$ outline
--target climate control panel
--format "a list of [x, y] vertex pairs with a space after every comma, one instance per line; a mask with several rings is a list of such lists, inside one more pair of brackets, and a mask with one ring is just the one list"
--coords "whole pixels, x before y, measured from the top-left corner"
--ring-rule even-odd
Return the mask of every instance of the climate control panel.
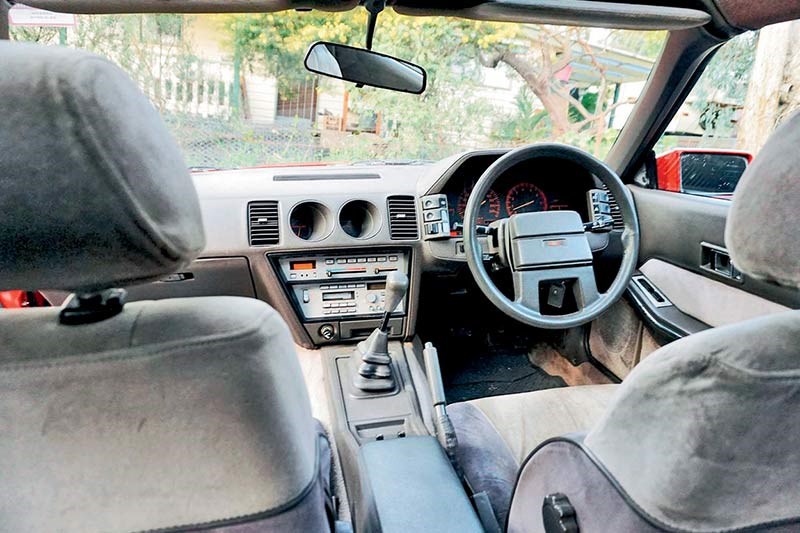
[[[385, 276], [392, 271], [409, 272], [409, 253], [404, 250], [371, 254], [280, 256], [275, 262], [289, 293], [292, 297], [304, 321], [309, 321], [357, 318], [380, 315], [384, 312], [385, 288]], [[405, 314], [406, 302], [401, 302], [394, 314]]]

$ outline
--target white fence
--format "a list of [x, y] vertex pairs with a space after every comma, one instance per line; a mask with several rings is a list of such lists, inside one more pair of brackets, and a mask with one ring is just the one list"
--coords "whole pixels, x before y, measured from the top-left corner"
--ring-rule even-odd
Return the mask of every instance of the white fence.
[[234, 69], [232, 64], [222, 63], [202, 63], [193, 66], [190, 70], [164, 66], [158, 69], [161, 73], [155, 72], [147, 79], [138, 80], [144, 92], [162, 112], [183, 113], [203, 117], [211, 117], [228, 118], [232, 116], [235, 105]]

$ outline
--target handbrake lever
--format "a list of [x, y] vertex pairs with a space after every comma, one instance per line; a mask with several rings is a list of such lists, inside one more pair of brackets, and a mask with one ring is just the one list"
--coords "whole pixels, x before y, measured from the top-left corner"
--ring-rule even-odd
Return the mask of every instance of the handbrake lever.
[[459, 470], [456, 455], [456, 451], [458, 444], [456, 433], [453, 425], [446, 410], [446, 400], [439, 362], [438, 351], [431, 342], [427, 342], [423, 350], [423, 357], [434, 410], [433, 417], [433, 422], [437, 438], [454, 467]]

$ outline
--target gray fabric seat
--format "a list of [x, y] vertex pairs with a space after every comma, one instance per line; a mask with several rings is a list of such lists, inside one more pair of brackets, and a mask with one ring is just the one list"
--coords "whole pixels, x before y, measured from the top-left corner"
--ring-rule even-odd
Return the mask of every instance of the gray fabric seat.
[[550, 389], [525, 393], [485, 398], [449, 405], [448, 412], [457, 431], [458, 443], [457, 455], [474, 491], [487, 493], [499, 523], [505, 522], [518, 472], [528, 454], [540, 444], [548, 439], [570, 433], [584, 431], [593, 426], [606, 410], [618, 385], [591, 385], [576, 387]]
[[[62, 318], [62, 309], [5, 310], [0, 315], [0, 531], [135, 531], [139, 530], [320, 531], [331, 530], [330, 449], [324, 433], [312, 418], [309, 399], [289, 331], [277, 312], [259, 300], [218, 297], [139, 302], [76, 321]], [[203, 250], [205, 237], [198, 199], [181, 154], [152, 106], [123, 72], [101, 58], [65, 48], [2, 42], [0, 46], [0, 113], [5, 119], [0, 134], [0, 210], [4, 217], [0, 232], [0, 289], [58, 289], [77, 292], [85, 302], [114, 295], [105, 290], [156, 279], [186, 267]]]
[[[581, 532], [610, 531], [761, 531], [784, 532], [800, 530], [800, 448], [796, 447], [800, 428], [800, 311], [789, 311], [709, 330], [662, 347], [637, 366], [620, 386], [604, 388], [601, 394], [578, 387], [481, 400], [449, 406], [460, 442], [459, 457], [473, 489], [486, 491], [507, 531], [543, 532], [543, 506], [547, 498], [560, 494], [568, 498]], [[800, 288], [800, 241], [786, 214], [795, 212], [800, 202], [800, 113], [786, 120], [745, 173], [736, 190], [726, 229], [726, 243], [736, 266], [746, 274], [788, 287]], [[508, 479], [516, 479], [509, 509]], [[580, 429], [583, 434], [556, 435]], [[511, 474], [525, 453], [518, 473]]]

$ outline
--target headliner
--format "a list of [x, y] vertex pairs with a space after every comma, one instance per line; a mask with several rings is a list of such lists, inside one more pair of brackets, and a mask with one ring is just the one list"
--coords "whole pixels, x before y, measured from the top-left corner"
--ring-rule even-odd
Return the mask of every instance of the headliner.
[[[762, 2], [747, 0], [619, 0], [615, 2], [595, 0], [388, 0], [398, 13], [417, 16], [453, 16], [471, 19], [516, 22], [528, 22], [638, 29], [661, 29], [674, 30], [709, 25], [719, 32], [731, 34], [777, 22], [800, 18], [800, 3], [795, 0], [773, 0]], [[198, 13], [229, 12], [271, 12], [294, 9], [315, 9], [329, 11], [342, 11], [356, 8], [360, 2], [356, 0], [25, 0], [20, 3], [49, 10], [78, 13], [141, 13], [145, 12]]]

